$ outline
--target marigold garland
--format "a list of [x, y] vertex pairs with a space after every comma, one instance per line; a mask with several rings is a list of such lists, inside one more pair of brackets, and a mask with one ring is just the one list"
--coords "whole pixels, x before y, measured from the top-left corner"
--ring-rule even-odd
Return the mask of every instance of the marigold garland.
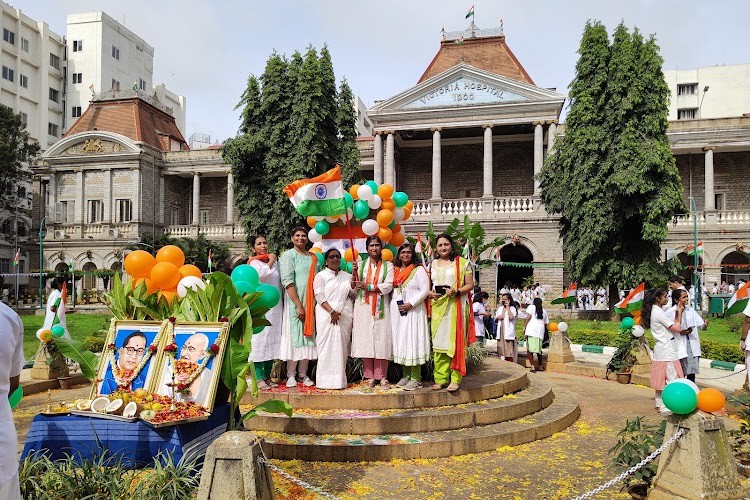
[[114, 354], [117, 348], [113, 342], [108, 345], [108, 360], [112, 369], [113, 377], [119, 388], [125, 389], [129, 389], [135, 378], [140, 374], [152, 355], [159, 350], [155, 343], [150, 344], [144, 352], [144, 354], [141, 360], [134, 370], [127, 370], [119, 367], [114, 357]]

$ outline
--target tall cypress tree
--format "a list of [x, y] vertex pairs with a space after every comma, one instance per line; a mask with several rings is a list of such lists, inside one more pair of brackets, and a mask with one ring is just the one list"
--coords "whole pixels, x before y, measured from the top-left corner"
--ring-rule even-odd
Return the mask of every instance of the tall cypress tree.
[[354, 105], [354, 96], [346, 80], [347, 79], [343, 79], [340, 85], [337, 99], [336, 120], [339, 140], [338, 143], [338, 161], [342, 168], [342, 175], [345, 186], [349, 186], [362, 181], [362, 177], [360, 167], [360, 156], [356, 142], [357, 134], [356, 119]]

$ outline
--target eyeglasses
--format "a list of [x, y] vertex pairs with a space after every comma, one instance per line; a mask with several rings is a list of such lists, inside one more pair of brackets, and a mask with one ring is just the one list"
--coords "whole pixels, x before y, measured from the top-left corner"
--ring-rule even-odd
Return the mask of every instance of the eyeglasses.
[[127, 354], [132, 356], [132, 355], [136, 354], [141, 355], [145, 352], [145, 348], [141, 348], [137, 349], [133, 347], [123, 347]]
[[341, 259], [341, 257], [342, 256], [338, 255], [332, 254], [334, 255], [329, 255], [328, 258], [331, 259]]

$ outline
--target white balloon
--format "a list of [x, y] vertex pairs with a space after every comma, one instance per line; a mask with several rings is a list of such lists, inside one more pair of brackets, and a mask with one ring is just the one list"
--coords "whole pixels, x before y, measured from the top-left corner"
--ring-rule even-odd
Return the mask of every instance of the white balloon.
[[405, 214], [403, 208], [396, 208], [393, 212], [394, 221], [396, 221], [396, 223], [400, 223], [404, 218]]
[[566, 332], [568, 328], [568, 324], [565, 322], [559, 322], [558, 325], [558, 329], [559, 331], [564, 333]]
[[368, 201], [368, 206], [372, 209], [377, 209], [381, 207], [382, 203], [382, 199], [379, 195], [373, 194], [369, 200]]
[[323, 247], [322, 242], [317, 242], [313, 244], [312, 248], [322, 249]]
[[313, 227], [308, 233], [308, 240], [314, 243], [317, 243], [322, 241], [322, 235], [320, 235]]
[[680, 383], [685, 384], [692, 388], [695, 392], [697, 394], [699, 393], [700, 389], [695, 383], [688, 379], [684, 378], [680, 378], [675, 380], [669, 383]]
[[364, 184], [359, 187], [357, 192], [358, 198], [362, 200], [367, 202], [373, 196], [373, 192], [370, 186]]
[[347, 210], [348, 219], [350, 220], [354, 218], [353, 212], [353, 208], [351, 207], [350, 206]]
[[631, 332], [633, 336], [637, 338], [641, 337], [645, 334], [645, 330], [643, 326], [639, 325], [634, 325]]
[[325, 220], [330, 223], [334, 223], [338, 221], [339, 220], [339, 216], [332, 216], [328, 217], [325, 217]]
[[365, 234], [370, 236], [378, 233], [379, 227], [377, 221], [372, 219], [368, 219], [363, 222], [362, 226], [362, 230]]
[[191, 289], [195, 291], [200, 288], [201, 289], [205, 289], [205, 284], [202, 279], [195, 276], [186, 276], [179, 281], [177, 287], [177, 294], [180, 298], [184, 298], [187, 294], [187, 289]]

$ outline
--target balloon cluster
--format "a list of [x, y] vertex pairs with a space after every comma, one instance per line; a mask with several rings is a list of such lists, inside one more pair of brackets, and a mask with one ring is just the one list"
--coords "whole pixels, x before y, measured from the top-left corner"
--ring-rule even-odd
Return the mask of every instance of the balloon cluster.
[[187, 294], [187, 289], [206, 288], [200, 269], [192, 264], [184, 264], [185, 258], [183, 251], [175, 245], [168, 245], [161, 248], [154, 257], [149, 253], [142, 250], [137, 250], [128, 254], [124, 261], [125, 270], [132, 278], [132, 284], [134, 288], [145, 282], [147, 294], [157, 293], [160, 299], [164, 297], [169, 304], [177, 296], [181, 298]]
[[718, 390], [714, 388], [701, 389], [693, 382], [687, 379], [677, 379], [667, 384], [662, 393], [662, 400], [665, 406], [675, 414], [683, 415], [693, 412], [696, 408], [709, 413], [717, 412], [724, 407], [726, 400], [723, 394]]
[[39, 329], [36, 333], [37, 338], [44, 343], [51, 342], [53, 338], [57, 338], [61, 337], [65, 334], [65, 330], [62, 325], [57, 324], [48, 329]]
[[[398, 246], [404, 243], [405, 239], [400, 223], [409, 219], [413, 210], [413, 203], [404, 192], [396, 191], [391, 184], [379, 184], [371, 180], [361, 185], [357, 184], [350, 187], [348, 192], [344, 193], [345, 202], [351, 226], [360, 226], [363, 233], [368, 236], [377, 235], [383, 243], [382, 258], [388, 262], [396, 256]], [[311, 228], [308, 234], [309, 240], [314, 244], [321, 243], [330, 230], [332, 224], [344, 225], [348, 215], [325, 217], [309, 216], [306, 221]], [[359, 257], [358, 251], [351, 249], [347, 249], [343, 256], [346, 262], [342, 264], [342, 269], [351, 272], [351, 263]], [[312, 250], [318, 254], [318, 259], [323, 263], [321, 248], [315, 244]]]
[[639, 324], [640, 322], [640, 311], [636, 311], [631, 313], [633, 314], [638, 313], [638, 315], [634, 317], [627, 317], [623, 318], [620, 324], [620, 329], [624, 331], [630, 331], [632, 336], [638, 338], [642, 337], [645, 333], [645, 328]]
[[263, 307], [270, 309], [276, 306], [279, 302], [281, 298], [280, 292], [275, 286], [268, 284], [260, 283], [258, 274], [255, 268], [247, 264], [241, 264], [234, 269], [231, 274], [231, 279], [240, 295], [257, 292], [262, 294], [255, 303]]

